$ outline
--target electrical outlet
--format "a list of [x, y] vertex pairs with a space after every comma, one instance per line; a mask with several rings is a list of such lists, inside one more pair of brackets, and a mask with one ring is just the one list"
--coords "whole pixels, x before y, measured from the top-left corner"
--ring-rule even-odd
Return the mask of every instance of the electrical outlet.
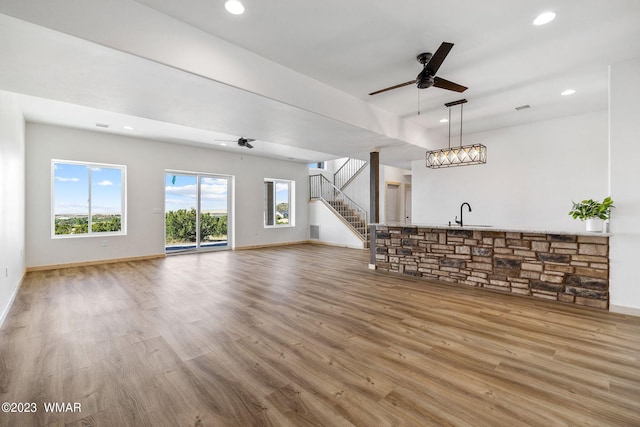
[[106, 240], [102, 240], [100, 245], [102, 246], [100, 247], [107, 247], [107, 242]]
[[6, 267], [5, 270], [5, 274], [8, 279], [8, 267]]

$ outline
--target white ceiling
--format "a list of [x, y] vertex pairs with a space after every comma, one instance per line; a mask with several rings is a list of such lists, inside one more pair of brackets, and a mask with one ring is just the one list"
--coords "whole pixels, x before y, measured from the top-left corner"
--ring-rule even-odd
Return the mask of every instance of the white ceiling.
[[[398, 127], [423, 129], [430, 146], [446, 139], [448, 126], [439, 121], [448, 114], [444, 103], [465, 97], [464, 134], [607, 109], [608, 64], [640, 56], [640, 2], [636, 0], [451, 0], [447, 2], [362, 0], [325, 0], [318, 2], [291, 0], [244, 0], [247, 12], [239, 17], [225, 13], [222, 0], [121, 0], [118, 4], [134, 11], [141, 28], [149, 28], [160, 13], [357, 98], [360, 104], [397, 118]], [[5, 59], [0, 74], [0, 89], [63, 102], [64, 107], [52, 109], [51, 103], [24, 99], [29, 119], [79, 127], [93, 127], [103, 110], [133, 124], [135, 135], [168, 141], [220, 147], [211, 141], [245, 136], [259, 138], [255, 154], [311, 161], [346, 155], [363, 157], [375, 147], [381, 147], [384, 163], [405, 167], [424, 154], [424, 144], [400, 134], [358, 125], [344, 113], [328, 114], [308, 104], [316, 98], [295, 100], [295, 96], [276, 96], [233, 82], [217, 82], [175, 61], [168, 67], [125, 49], [93, 35], [87, 10], [59, 0], [25, 2], [17, 0], [0, 0], [0, 13], [51, 28], [55, 31], [11, 19], [0, 20], [3, 41], [0, 52]], [[369, 92], [414, 79], [421, 67], [414, 57], [424, 51], [434, 52], [443, 40], [456, 44], [437, 74], [470, 88], [462, 94], [435, 88], [420, 90], [411, 85], [371, 97]], [[240, 72], [259, 83], [269, 64], [255, 61]], [[532, 26], [532, 20], [540, 11], [556, 11], [557, 19], [543, 27]], [[106, 26], [125, 35], [124, 25], [112, 15], [101, 14]], [[279, 85], [300, 91], [289, 74], [283, 73]], [[565, 98], [559, 93], [570, 87], [577, 93]], [[533, 108], [517, 112], [515, 107], [527, 104]]]

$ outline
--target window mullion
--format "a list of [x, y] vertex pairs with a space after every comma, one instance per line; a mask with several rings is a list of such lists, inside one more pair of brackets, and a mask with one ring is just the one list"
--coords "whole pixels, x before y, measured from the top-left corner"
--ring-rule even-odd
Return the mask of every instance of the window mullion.
[[88, 227], [87, 234], [91, 234], [92, 232], [92, 171], [92, 167], [88, 167], [88, 201], [87, 199], [88, 207]]
[[201, 245], [200, 236], [201, 232], [200, 227], [201, 203], [201, 187], [200, 189], [201, 184], [200, 175], [196, 175], [196, 195], [197, 199], [196, 208], [196, 248], [199, 249]]

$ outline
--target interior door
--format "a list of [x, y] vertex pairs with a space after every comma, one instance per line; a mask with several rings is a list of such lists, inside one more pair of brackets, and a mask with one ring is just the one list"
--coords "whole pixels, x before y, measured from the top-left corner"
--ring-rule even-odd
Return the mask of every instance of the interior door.
[[402, 220], [401, 216], [400, 193], [400, 184], [387, 182], [386, 187], [386, 201], [385, 203], [386, 207], [385, 211], [386, 215], [386, 222], [401, 222]]

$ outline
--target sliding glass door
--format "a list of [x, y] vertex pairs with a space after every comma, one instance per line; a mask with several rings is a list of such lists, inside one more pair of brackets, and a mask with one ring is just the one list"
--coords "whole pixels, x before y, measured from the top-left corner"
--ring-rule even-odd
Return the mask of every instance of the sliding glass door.
[[199, 176], [200, 199], [199, 222], [199, 241], [200, 247], [209, 248], [219, 248], [228, 246], [228, 224], [229, 218], [228, 181], [228, 177], [214, 176]]
[[231, 205], [230, 196], [231, 177], [225, 176], [166, 171], [165, 176], [165, 246], [167, 254], [189, 251], [225, 249], [230, 248], [230, 223], [232, 216], [230, 210]]

